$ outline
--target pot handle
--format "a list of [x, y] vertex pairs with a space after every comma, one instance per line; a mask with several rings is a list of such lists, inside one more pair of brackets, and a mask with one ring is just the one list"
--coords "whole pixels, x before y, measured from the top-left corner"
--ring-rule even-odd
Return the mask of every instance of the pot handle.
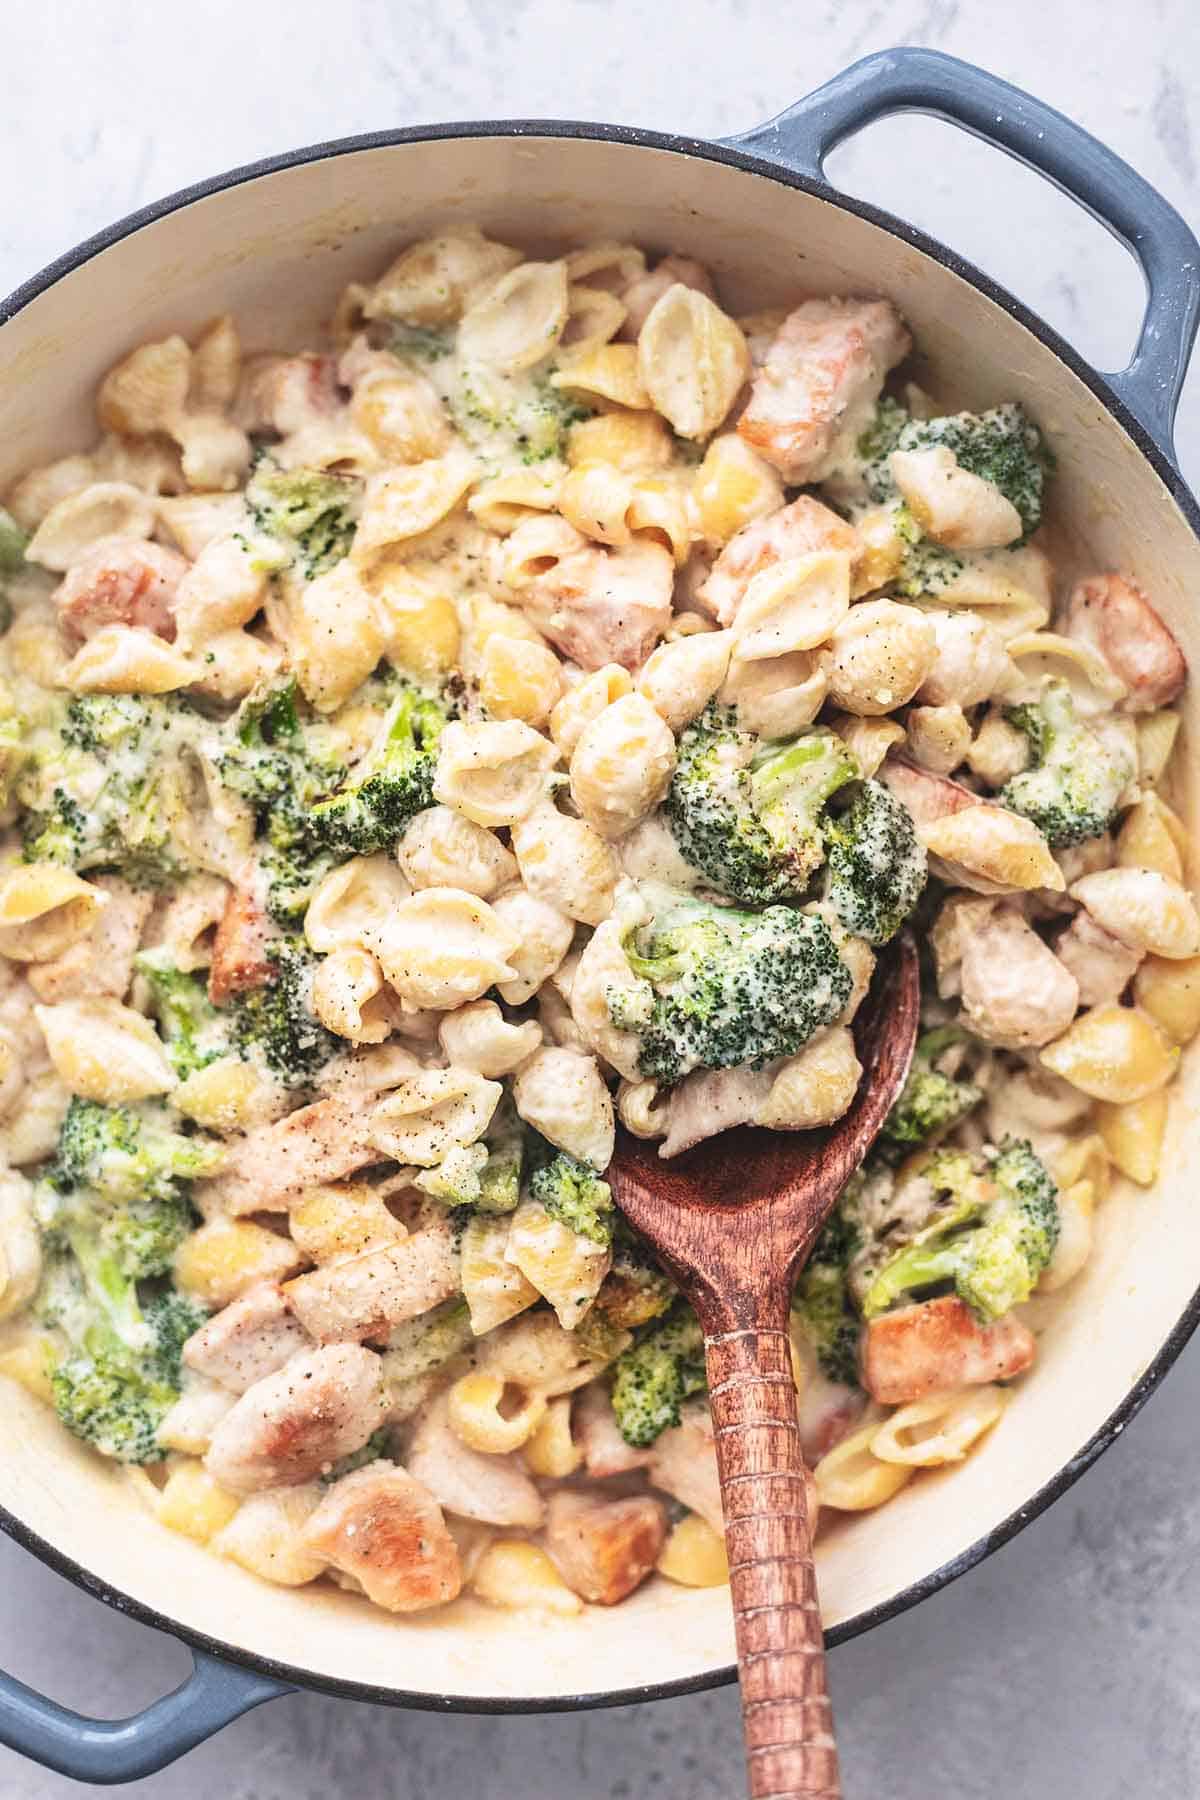
[[255, 1706], [294, 1690], [290, 1686], [224, 1662], [202, 1651], [193, 1651], [193, 1669], [182, 1685], [130, 1718], [99, 1721], [69, 1710], [0, 1671], [0, 1743], [76, 1781], [100, 1785], [126, 1783], [157, 1772]]
[[1200, 243], [1176, 209], [1119, 156], [1063, 114], [990, 73], [950, 55], [921, 47], [900, 47], [864, 57], [767, 123], [723, 142], [817, 180], [823, 179], [825, 158], [839, 143], [880, 117], [907, 110], [930, 114], [959, 126], [1038, 171], [1103, 224], [1136, 257], [1147, 283], [1147, 303], [1134, 355], [1127, 367], [1104, 378], [1165, 454], [1174, 461], [1173, 423], [1200, 316]]

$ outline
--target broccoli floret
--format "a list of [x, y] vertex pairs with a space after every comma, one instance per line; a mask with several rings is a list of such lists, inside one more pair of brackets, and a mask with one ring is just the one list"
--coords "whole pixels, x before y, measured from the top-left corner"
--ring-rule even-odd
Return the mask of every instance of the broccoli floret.
[[909, 812], [882, 782], [866, 780], [848, 811], [826, 824], [828, 865], [827, 898], [847, 930], [878, 946], [890, 941], [916, 906], [927, 879], [927, 860]]
[[964, 1153], [937, 1153], [923, 1171], [936, 1194], [949, 1196], [936, 1201], [927, 1224], [879, 1267], [862, 1298], [862, 1314], [869, 1320], [893, 1306], [920, 1297], [931, 1288], [950, 1287], [982, 1321], [991, 1323], [1028, 1298], [1058, 1245], [1060, 1225], [1056, 1183], [1027, 1142], [1008, 1138], [978, 1171]]
[[500, 456], [509, 456], [515, 451], [527, 466], [564, 456], [566, 434], [572, 424], [592, 416], [592, 409], [568, 393], [551, 385], [549, 367], [536, 372], [530, 380], [518, 381], [482, 364], [469, 364], [457, 383], [444, 386], [444, 397], [454, 425], [467, 444], [487, 465]]
[[881, 1133], [881, 1150], [891, 1145], [904, 1150], [937, 1142], [956, 1126], [982, 1100], [982, 1090], [968, 1080], [959, 1080], [939, 1067], [939, 1061], [956, 1052], [967, 1039], [960, 1027], [946, 1026], [923, 1033], [917, 1040], [913, 1061], [904, 1090], [891, 1111]]
[[681, 1301], [668, 1315], [651, 1325], [633, 1346], [622, 1353], [614, 1364], [612, 1403], [620, 1431], [628, 1444], [641, 1449], [651, 1444], [665, 1430], [679, 1424], [681, 1403], [707, 1387], [702, 1330], [691, 1308]]
[[169, 953], [159, 947], [139, 954], [135, 959], [135, 967], [150, 989], [151, 1002], [165, 1042], [168, 1056], [177, 1074], [184, 1079], [222, 1055], [228, 1047], [224, 1040], [220, 1016], [209, 998], [205, 981], [200, 972], [178, 970], [170, 960]]
[[317, 885], [335, 864], [335, 855], [312, 829], [313, 804], [330, 795], [345, 778], [345, 766], [323, 750], [312, 728], [300, 720], [295, 680], [250, 696], [224, 734], [230, 741], [216, 760], [221, 782], [253, 804], [259, 833], [266, 838], [259, 856], [267, 884], [266, 905], [275, 922], [290, 928], [298, 925]]
[[8, 510], [0, 506], [0, 576], [7, 576], [15, 574], [25, 567], [25, 551], [29, 541], [29, 534], [21, 528]]
[[1040, 523], [1045, 481], [1050, 459], [1040, 432], [1018, 403], [1008, 403], [977, 414], [966, 412], [924, 420], [911, 419], [899, 433], [892, 448], [906, 451], [942, 447], [951, 451], [960, 467], [993, 483], [1010, 502], [1021, 517], [1023, 539], [1032, 533]]
[[460, 1297], [448, 1301], [426, 1313], [391, 1328], [383, 1354], [383, 1372], [388, 1387], [413, 1381], [437, 1368], [469, 1347], [474, 1341], [467, 1302]]
[[902, 432], [909, 421], [909, 414], [903, 405], [891, 396], [883, 395], [877, 403], [871, 423], [860, 435], [855, 446], [860, 478], [868, 500], [877, 503], [885, 502], [895, 494], [895, 487], [886, 458], [897, 446]]
[[317, 1477], [321, 1486], [330, 1486], [345, 1476], [377, 1460], [389, 1458], [391, 1451], [391, 1432], [388, 1426], [377, 1428], [360, 1448], [339, 1459]]
[[760, 1067], [777, 1057], [792, 1054], [844, 1009], [853, 981], [825, 918], [781, 905], [751, 913], [664, 891], [653, 921], [630, 933], [624, 947], [631, 969], [647, 986], [630, 991], [612, 989], [606, 999], [615, 1025], [638, 1035], [641, 1073], [663, 1083], [673, 1083], [695, 1068]]
[[612, 1265], [598, 1293], [589, 1319], [599, 1314], [612, 1326], [623, 1329], [632, 1329], [645, 1324], [667, 1312], [678, 1296], [677, 1286], [661, 1268], [649, 1249], [618, 1212], [614, 1222]]
[[392, 703], [373, 748], [353, 771], [353, 779], [336, 793], [312, 807], [307, 825], [316, 842], [349, 855], [367, 855], [393, 846], [416, 814], [432, 805], [438, 741], [449, 714], [443, 702], [406, 684]]
[[282, 562], [296, 566], [309, 581], [339, 562], [348, 552], [355, 532], [361, 485], [357, 480], [310, 468], [283, 469], [267, 454], [257, 461], [244, 494], [256, 527], [279, 546]]
[[479, 1174], [479, 1192], [475, 1204], [479, 1211], [491, 1214], [511, 1213], [518, 1205], [526, 1148], [526, 1130], [507, 1092], [499, 1102], [483, 1138], [488, 1158]]
[[389, 346], [395, 355], [427, 363], [438, 361], [451, 353], [453, 346], [450, 334], [446, 330], [396, 323], [391, 332]]
[[28, 810], [24, 832], [24, 854], [27, 861], [53, 860], [80, 869], [113, 869], [138, 885], [156, 886], [187, 873], [187, 859], [171, 828], [182, 810], [178, 756], [196, 737], [203, 721], [182, 699], [128, 695], [85, 695], [72, 698], [59, 733], [61, 749], [22, 774], [19, 792]]
[[1028, 738], [1034, 760], [1033, 767], [1013, 777], [997, 795], [1000, 803], [1036, 824], [1053, 848], [1066, 848], [1105, 834], [1114, 821], [1122, 794], [1134, 772], [1131, 761], [1092, 731], [1078, 714], [1068, 685], [1064, 681], [1050, 680], [1037, 702], [1006, 709], [1006, 719]]
[[64, 1196], [77, 1188], [89, 1189], [110, 1204], [138, 1200], [169, 1201], [187, 1192], [183, 1184], [213, 1175], [223, 1162], [224, 1150], [219, 1142], [201, 1135], [184, 1135], [171, 1130], [153, 1110], [128, 1106], [107, 1106], [73, 1096], [60, 1129], [56, 1157], [47, 1174], [48, 1184]]
[[961, 555], [923, 535], [920, 525], [907, 506], [899, 501], [892, 509], [893, 522], [902, 547], [899, 569], [893, 583], [895, 592], [905, 598], [929, 598], [942, 594], [955, 583], [966, 566]]
[[306, 1086], [318, 1070], [341, 1048], [340, 1041], [317, 1020], [310, 1005], [315, 960], [302, 939], [280, 939], [268, 944], [266, 954], [273, 966], [272, 977], [264, 985], [238, 995], [230, 1009], [232, 1042], [245, 1060], [259, 1060], [287, 1086]]
[[[35, 1311], [64, 1341], [52, 1354], [50, 1373], [56, 1409], [68, 1429], [108, 1457], [141, 1464], [162, 1459], [156, 1433], [163, 1418], [178, 1397], [182, 1343], [204, 1322], [205, 1311], [169, 1286], [140, 1301], [137, 1280], [161, 1272], [157, 1255], [146, 1269], [132, 1243], [112, 1222], [130, 1210], [128, 1202], [109, 1209], [94, 1195], [59, 1196], [44, 1183], [38, 1199], [54, 1213], [44, 1228], [49, 1256]], [[146, 1202], [168, 1210], [175, 1202]]]
[[792, 1318], [813, 1349], [822, 1372], [830, 1380], [850, 1387], [859, 1386], [858, 1361], [859, 1322], [851, 1306], [848, 1284], [849, 1267], [861, 1239], [851, 1211], [838, 1209], [830, 1216], [797, 1283], [792, 1298]]
[[532, 1198], [542, 1204], [550, 1215], [580, 1236], [607, 1248], [612, 1243], [614, 1219], [611, 1188], [592, 1168], [560, 1150], [534, 1169], [529, 1182], [529, 1191]]
[[675, 773], [664, 804], [665, 814], [682, 855], [717, 889], [750, 906], [803, 895], [824, 854], [823, 809], [830, 796], [859, 773], [857, 764], [839, 736], [818, 729], [791, 740], [759, 742], [737, 727], [735, 710], [712, 703], [680, 736]]

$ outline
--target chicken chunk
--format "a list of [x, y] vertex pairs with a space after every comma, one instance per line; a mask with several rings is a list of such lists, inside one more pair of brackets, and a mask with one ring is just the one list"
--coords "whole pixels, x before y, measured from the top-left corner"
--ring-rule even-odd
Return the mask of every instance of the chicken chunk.
[[1142, 953], [1126, 946], [1097, 923], [1086, 910], [1081, 909], [1055, 943], [1055, 955], [1077, 981], [1080, 1006], [1090, 1007], [1112, 1003], [1119, 999], [1142, 961]]
[[234, 414], [235, 422], [250, 433], [272, 432], [285, 437], [323, 419], [329, 419], [337, 412], [341, 402], [338, 390], [336, 357], [326, 354], [306, 353], [295, 355], [267, 355], [251, 359], [246, 367]]
[[[670, 551], [646, 537], [616, 548], [601, 547], [557, 520], [552, 550], [544, 556], [545, 568], [520, 588], [514, 597], [531, 623], [565, 656], [589, 672], [616, 663], [632, 670], [640, 667], [664, 633], [671, 616], [675, 566]], [[521, 534], [533, 526], [539, 543], [544, 537], [544, 520], [536, 518], [518, 527], [507, 541], [506, 554], [510, 564], [523, 554]]]
[[721, 552], [708, 575], [696, 590], [696, 599], [723, 626], [731, 625], [751, 580], [767, 568], [822, 550], [844, 550], [854, 558], [862, 548], [855, 528], [812, 496], [802, 495], [788, 505], [740, 528]]
[[586, 1601], [610, 1606], [625, 1598], [651, 1573], [666, 1537], [666, 1512], [661, 1503], [648, 1495], [610, 1501], [598, 1500], [579, 1492], [563, 1490], [553, 1496], [547, 1509], [545, 1548], [567, 1584]]
[[323, 1343], [385, 1338], [390, 1328], [427, 1312], [460, 1290], [459, 1255], [449, 1225], [424, 1230], [402, 1240], [297, 1277], [284, 1286], [288, 1304], [310, 1336]]
[[346, 1099], [330, 1097], [303, 1107], [272, 1124], [256, 1127], [231, 1145], [229, 1159], [222, 1175], [203, 1187], [204, 1210], [210, 1216], [219, 1210], [235, 1215], [289, 1209], [311, 1187], [344, 1179], [363, 1167], [380, 1160], [380, 1153], [368, 1142], [369, 1108]]
[[976, 918], [962, 941], [961, 994], [964, 1018], [970, 1030], [990, 1044], [1009, 1049], [1040, 1047], [1060, 1035], [1073, 1020], [1079, 1005], [1079, 985], [1074, 975], [1013, 908], [998, 908]]
[[116, 624], [144, 628], [171, 642], [175, 636], [174, 605], [179, 582], [189, 566], [185, 558], [165, 546], [137, 538], [109, 537], [100, 540], [72, 565], [53, 595], [64, 634], [71, 640], [83, 641], [105, 627]]
[[1029, 1369], [1036, 1356], [1036, 1341], [1027, 1327], [1011, 1314], [988, 1326], [979, 1325], [965, 1304], [953, 1295], [906, 1307], [875, 1320], [867, 1327], [863, 1352], [864, 1382], [871, 1396], [882, 1405], [901, 1405], [923, 1398], [936, 1391], [1011, 1379]]
[[831, 473], [869, 423], [887, 372], [907, 355], [912, 340], [895, 308], [887, 300], [835, 299], [807, 300], [789, 315], [778, 332], [754, 383], [750, 401], [737, 427], [742, 438], [779, 469], [787, 483], [796, 485], [819, 481]]
[[431, 1493], [440, 1505], [459, 1516], [491, 1524], [528, 1528], [538, 1528], [544, 1517], [544, 1500], [516, 1454], [483, 1454], [462, 1443], [448, 1422], [446, 1397], [444, 1393], [434, 1397], [416, 1420], [410, 1436], [404, 1461], [409, 1473]]
[[582, 1450], [587, 1474], [592, 1479], [601, 1479], [646, 1467], [652, 1462], [652, 1451], [635, 1449], [627, 1443], [618, 1426], [607, 1389], [601, 1382], [589, 1384], [578, 1396], [572, 1412], [572, 1435]]
[[182, 1347], [185, 1366], [239, 1394], [286, 1365], [293, 1357], [314, 1348], [313, 1340], [289, 1310], [281, 1289], [272, 1282], [256, 1286], [211, 1317]]
[[806, 1461], [813, 1464], [850, 1434], [862, 1415], [865, 1403], [861, 1389], [828, 1379], [821, 1369], [816, 1356], [800, 1332], [793, 1334], [793, 1353], [801, 1368], [797, 1413], [802, 1448]]
[[460, 1593], [463, 1573], [457, 1547], [434, 1497], [404, 1469], [386, 1461], [376, 1461], [347, 1475], [335, 1483], [300, 1530], [302, 1546], [324, 1562], [355, 1578], [371, 1602], [395, 1613], [416, 1612], [447, 1603]]
[[909, 813], [918, 829], [952, 815], [968, 807], [982, 804], [981, 797], [954, 780], [919, 768], [905, 759], [890, 755], [879, 770], [879, 776]]
[[625, 341], [635, 341], [655, 304], [672, 285], [682, 285], [704, 294], [710, 300], [717, 299], [711, 275], [702, 264], [690, 258], [669, 255], [662, 258], [652, 271], [648, 271], [632, 282], [621, 295], [626, 308], [626, 317], [618, 336]]
[[224, 1005], [233, 996], [265, 985], [273, 974], [273, 965], [266, 952], [273, 934], [264, 906], [250, 885], [231, 887], [214, 937], [208, 986], [209, 996], [214, 1005]]
[[107, 893], [109, 901], [98, 909], [91, 930], [53, 961], [28, 965], [27, 978], [37, 997], [46, 1003], [91, 996], [123, 997], [129, 986], [142, 933], [155, 901], [151, 892], [134, 888], [116, 876], [90, 876], [91, 884]]
[[1186, 663], [1176, 640], [1143, 593], [1135, 585], [1116, 574], [1104, 574], [1080, 582], [1073, 591], [1068, 605], [1067, 632], [1097, 650], [1129, 691], [1123, 705], [1130, 712], [1150, 711], [1167, 705], [1178, 696], [1186, 680]]
[[702, 1517], [717, 1533], [724, 1533], [724, 1519], [711, 1416], [707, 1400], [699, 1399], [685, 1404], [681, 1409], [680, 1424], [662, 1432], [652, 1445], [648, 1478], [651, 1484]]
[[357, 1345], [342, 1344], [323, 1347], [295, 1358], [283, 1368], [251, 1385], [217, 1427], [205, 1461], [210, 1474], [222, 1486], [239, 1493], [306, 1482], [341, 1458], [359, 1449], [383, 1423], [388, 1410], [379, 1356]]

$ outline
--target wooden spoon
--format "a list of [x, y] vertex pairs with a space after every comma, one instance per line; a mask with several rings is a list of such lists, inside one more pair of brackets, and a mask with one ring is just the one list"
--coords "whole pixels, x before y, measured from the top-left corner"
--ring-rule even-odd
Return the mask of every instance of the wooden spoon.
[[792, 1287], [843, 1187], [866, 1157], [908, 1075], [918, 1021], [919, 991], [916, 949], [906, 936], [884, 957], [853, 1029], [864, 1074], [850, 1111], [828, 1131], [792, 1135], [744, 1127], [716, 1136], [670, 1162], [659, 1159], [654, 1145], [621, 1132], [609, 1177], [617, 1204], [670, 1270], [699, 1317], [704, 1332], [709, 1392], [723, 1500], [742, 1697], [750, 1800], [839, 1800], [841, 1789], [826, 1673], [788, 1328]]

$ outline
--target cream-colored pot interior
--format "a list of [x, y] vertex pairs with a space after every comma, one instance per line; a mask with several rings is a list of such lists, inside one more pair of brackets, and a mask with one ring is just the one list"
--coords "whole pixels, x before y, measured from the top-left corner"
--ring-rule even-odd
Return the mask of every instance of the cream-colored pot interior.
[[[600, 140], [493, 136], [362, 149], [270, 173], [191, 203], [104, 250], [42, 294], [0, 331], [0, 484], [28, 466], [89, 442], [94, 385], [111, 363], [145, 338], [194, 328], [230, 308], [255, 349], [310, 344], [346, 281], [372, 276], [404, 242], [455, 218], [536, 247], [616, 237], [704, 258], [737, 309], [811, 293], [855, 291], [890, 295], [910, 322], [935, 394], [971, 407], [1019, 397], [1048, 432], [1059, 457], [1055, 507], [1096, 568], [1119, 566], [1141, 581], [1200, 670], [1200, 548], [1156, 472], [1078, 378], [1006, 311], [924, 253], [843, 208], [740, 169], [668, 150]], [[153, 1523], [122, 1478], [78, 1448], [49, 1414], [9, 1382], [0, 1381], [0, 1504], [37, 1536], [114, 1588], [197, 1633], [300, 1670], [305, 1676], [456, 1699], [549, 1699], [700, 1678], [734, 1659], [727, 1591], [688, 1591], [655, 1579], [622, 1607], [560, 1622], [488, 1611], [466, 1600], [433, 1619], [399, 1621], [335, 1591], [274, 1589]], [[820, 1580], [826, 1623], [837, 1626], [894, 1599], [993, 1533], [1069, 1465], [1146, 1372], [1200, 1286], [1200, 1220], [1194, 1128], [1200, 1063], [1193, 1059], [1176, 1090], [1165, 1177], [1155, 1192], [1116, 1191], [1102, 1212], [1098, 1250], [1045, 1333], [1038, 1366], [983, 1449], [958, 1471], [919, 1478], [884, 1510], [839, 1525], [820, 1547]], [[1200, 683], [1186, 700], [1192, 742]], [[1195, 780], [1178, 799], [1194, 816]]]

